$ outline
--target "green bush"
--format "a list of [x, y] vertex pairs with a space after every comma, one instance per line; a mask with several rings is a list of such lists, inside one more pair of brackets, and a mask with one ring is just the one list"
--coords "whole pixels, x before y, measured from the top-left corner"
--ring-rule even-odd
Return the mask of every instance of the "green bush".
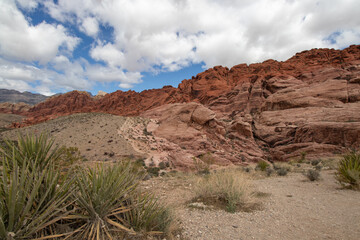
[[260, 169], [261, 171], [265, 171], [267, 167], [268, 168], [270, 165], [265, 161], [259, 161], [257, 164], [256, 169]]
[[344, 156], [343, 158], [339, 163], [336, 176], [339, 183], [345, 186], [349, 187], [353, 189], [360, 189], [360, 153], [358, 153], [354, 151], [349, 153], [345, 155]]

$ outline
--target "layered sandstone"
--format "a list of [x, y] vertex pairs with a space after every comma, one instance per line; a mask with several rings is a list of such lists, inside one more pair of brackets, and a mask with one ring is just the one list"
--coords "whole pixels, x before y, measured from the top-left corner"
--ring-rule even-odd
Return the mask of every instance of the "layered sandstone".
[[0, 103], [0, 113], [14, 114], [23, 115], [27, 115], [27, 114], [29, 110], [32, 106], [28, 104], [22, 102], [18, 103], [14, 103], [4, 102], [2, 103]]

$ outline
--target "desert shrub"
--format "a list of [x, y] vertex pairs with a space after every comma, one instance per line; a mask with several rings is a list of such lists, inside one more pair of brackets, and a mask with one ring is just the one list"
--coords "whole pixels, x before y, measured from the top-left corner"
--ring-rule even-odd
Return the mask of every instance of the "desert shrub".
[[40, 140], [33, 136], [24, 138], [20, 138], [21, 142], [18, 146], [9, 144], [8, 146], [13, 152], [4, 152], [1, 164], [0, 183], [0, 239], [31, 239], [45, 235], [48, 236], [53, 233], [49, 230], [53, 223], [67, 214], [61, 211], [67, 205], [67, 201], [73, 192], [72, 182], [67, 177], [67, 180], [61, 180], [60, 175], [54, 166], [54, 161], [58, 156], [57, 154], [47, 155], [49, 146], [46, 138], [42, 136]]
[[274, 171], [271, 167], [267, 167], [266, 170], [266, 172], [267, 176], [271, 176]]
[[347, 154], [343, 156], [343, 158], [339, 163], [337, 171], [337, 179], [343, 186], [347, 186], [354, 189], [360, 189], [360, 153], [355, 151]]
[[146, 166], [145, 161], [146, 160], [142, 158], [138, 158], [135, 162], [135, 164], [141, 166], [145, 167]]
[[300, 154], [300, 158], [299, 162], [301, 163], [305, 161], [306, 159], [306, 157], [307, 153], [305, 152], [301, 152]]
[[157, 235], [162, 234], [168, 232], [170, 227], [172, 223], [172, 219], [169, 208], [166, 207], [160, 204], [156, 198], [152, 195], [148, 194], [139, 194], [136, 198], [132, 200], [131, 204], [136, 206], [129, 211], [123, 212], [122, 216], [127, 223], [136, 231], [141, 233]]
[[151, 167], [147, 168], [148, 175], [149, 174], [152, 176], [157, 177], [159, 176], [160, 168], [156, 167]]
[[219, 204], [223, 207], [229, 212], [234, 212], [241, 209], [247, 210], [254, 206], [254, 202], [252, 196], [252, 191], [251, 184], [248, 178], [240, 172], [232, 171], [219, 171], [215, 173], [210, 174], [205, 177], [201, 178], [197, 183], [195, 187], [196, 195], [195, 199], [198, 199], [206, 203], [211, 204]]
[[318, 159], [314, 160], [312, 160], [311, 163], [312, 166], [316, 166], [322, 161]]
[[316, 170], [310, 169], [305, 173], [305, 176], [311, 181], [315, 181], [319, 180], [320, 176], [320, 172]]
[[166, 162], [160, 162], [159, 164], [159, 168], [162, 169], [168, 168], [167, 167], [167, 166]]
[[319, 164], [315, 166], [315, 169], [318, 171], [322, 171], [320, 170], [324, 167], [323, 166]]
[[265, 171], [267, 167], [271, 166], [265, 161], [259, 161], [257, 164], [256, 169], [260, 169], [261, 171]]
[[276, 171], [279, 176], [286, 176], [288, 172], [288, 169], [284, 167], [282, 167], [276, 170]]
[[200, 174], [209, 174], [210, 172], [210, 166], [214, 163], [214, 159], [211, 153], [209, 152], [200, 156], [198, 157], [200, 158], [193, 157], [194, 165], [196, 171]]

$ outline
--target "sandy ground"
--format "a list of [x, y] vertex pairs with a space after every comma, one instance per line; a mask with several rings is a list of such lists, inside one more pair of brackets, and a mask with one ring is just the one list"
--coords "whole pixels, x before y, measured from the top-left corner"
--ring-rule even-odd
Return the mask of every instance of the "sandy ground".
[[335, 179], [333, 170], [326, 170], [321, 173], [321, 181], [311, 182], [301, 173], [291, 173], [284, 177], [268, 177], [254, 181], [255, 188], [262, 193], [268, 193], [266, 197], [261, 197], [262, 209], [251, 212], [228, 213], [222, 210], [206, 209], [207, 210], [189, 208], [188, 203], [194, 196], [192, 180], [183, 178], [167, 177], [152, 179], [144, 184], [146, 189], [152, 190], [174, 209], [175, 214], [179, 220], [183, 233], [177, 238], [186, 239], [313, 239], [359, 239], [360, 233], [360, 192], [341, 188]]

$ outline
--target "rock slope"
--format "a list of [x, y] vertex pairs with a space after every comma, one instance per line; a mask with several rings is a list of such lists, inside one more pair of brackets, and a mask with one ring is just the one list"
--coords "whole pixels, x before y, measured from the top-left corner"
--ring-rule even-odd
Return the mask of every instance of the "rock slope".
[[233, 163], [240, 163], [244, 161], [256, 161], [260, 159], [273, 160], [287, 160], [307, 153], [308, 157], [319, 157], [344, 151], [349, 148], [360, 148], [360, 45], [353, 45], [343, 50], [325, 49], [315, 49], [299, 53], [284, 62], [269, 60], [262, 63], [248, 65], [244, 64], [237, 65], [230, 69], [219, 66], [207, 70], [188, 80], [182, 81], [177, 88], [166, 86], [161, 89], [146, 90], [140, 93], [132, 91], [123, 92], [119, 91], [109, 94], [97, 99], [93, 98], [87, 93], [75, 91], [52, 98], [31, 108], [27, 113], [28, 119], [20, 125], [34, 124], [64, 115], [82, 112], [104, 112], [118, 115], [133, 116], [140, 115], [157, 120], [150, 128], [154, 135], [161, 137], [179, 147], [167, 150], [173, 153], [173, 157], [181, 157], [185, 163], [191, 161], [190, 156], [200, 156], [205, 152], [212, 152], [218, 161]]

